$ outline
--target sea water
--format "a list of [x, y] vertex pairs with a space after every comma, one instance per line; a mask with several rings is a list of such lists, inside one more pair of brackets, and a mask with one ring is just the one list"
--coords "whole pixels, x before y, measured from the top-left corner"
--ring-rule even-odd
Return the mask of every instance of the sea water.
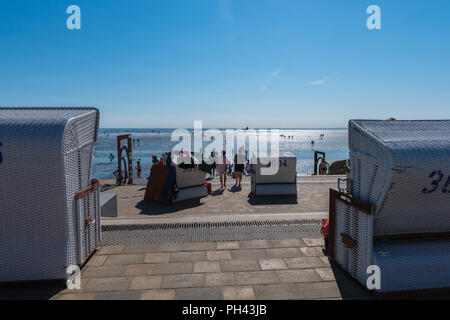
[[[174, 129], [99, 129], [98, 139], [95, 146], [94, 167], [93, 177], [103, 179], [114, 178], [113, 173], [117, 168], [117, 135], [130, 134], [132, 139], [132, 148], [133, 168], [134, 176], [136, 173], [136, 161], [140, 160], [142, 167], [142, 177], [148, 177], [152, 161], [152, 155], [156, 155], [159, 159], [163, 152], [171, 151], [178, 141], [171, 141], [171, 136]], [[330, 164], [335, 161], [349, 158], [348, 149], [348, 133], [347, 129], [279, 129], [279, 146], [280, 152], [289, 151], [293, 153], [297, 158], [297, 171], [298, 175], [312, 175], [314, 166], [314, 151], [326, 152], [326, 159]], [[203, 149], [211, 142], [210, 137], [205, 137], [203, 143]], [[111, 152], [115, 158], [111, 161], [109, 157]], [[226, 131], [222, 131], [224, 137]]]

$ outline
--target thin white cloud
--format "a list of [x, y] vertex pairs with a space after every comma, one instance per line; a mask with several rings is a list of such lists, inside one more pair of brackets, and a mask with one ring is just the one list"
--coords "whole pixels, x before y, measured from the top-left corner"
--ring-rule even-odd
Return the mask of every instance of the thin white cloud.
[[268, 87], [270, 83], [271, 82], [267, 80], [265, 81], [261, 84], [259, 91], [260, 90], [262, 92], [264, 92]]
[[276, 77], [277, 76], [283, 71], [283, 67], [278, 67], [280, 68], [275, 69], [271, 74], [272, 77]]
[[[283, 71], [283, 67], [278, 67], [278, 68], [272, 71], [269, 75], [271, 78], [275, 78], [276, 77]], [[261, 85], [259, 90], [262, 92], [264, 92], [269, 86], [271, 82], [270, 80], [265, 80]]]
[[307, 83], [310, 85], [316, 86], [324, 84], [327, 80], [335, 75], [335, 73], [332, 73], [327, 75], [321, 79], [320, 80], [314, 81]]

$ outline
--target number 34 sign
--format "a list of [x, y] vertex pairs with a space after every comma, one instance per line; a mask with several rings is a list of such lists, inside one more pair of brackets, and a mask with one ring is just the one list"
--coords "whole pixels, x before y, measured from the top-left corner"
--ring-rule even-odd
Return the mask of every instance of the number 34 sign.
[[[433, 193], [438, 190], [441, 184], [441, 183], [444, 179], [444, 174], [443, 172], [439, 170], [434, 170], [429, 176], [429, 178], [435, 179], [430, 182], [432, 187], [430, 188], [426, 187], [422, 189], [422, 193], [429, 194]], [[445, 183], [440, 190], [442, 193], [446, 194], [450, 194], [450, 176], [449, 174]]]

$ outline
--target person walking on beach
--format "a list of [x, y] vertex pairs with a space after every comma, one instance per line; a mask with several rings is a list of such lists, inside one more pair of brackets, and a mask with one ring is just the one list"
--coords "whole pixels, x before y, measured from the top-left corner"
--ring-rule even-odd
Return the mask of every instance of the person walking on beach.
[[222, 152], [222, 156], [216, 160], [216, 167], [219, 174], [221, 185], [221, 189], [226, 188], [227, 170], [228, 163], [227, 162], [226, 156], [226, 152], [224, 149]]
[[245, 166], [245, 174], [248, 175], [250, 174], [251, 167], [248, 159]]
[[116, 181], [116, 185], [120, 184], [119, 183], [119, 170], [115, 170], [113, 173], [114, 177], [115, 175]]
[[245, 155], [242, 148], [240, 148], [238, 154], [235, 155], [234, 160], [234, 177], [236, 181], [234, 186], [241, 187], [242, 176], [244, 171], [245, 157]]
[[212, 151], [209, 158], [209, 162], [211, 166], [211, 170], [210, 179], [213, 179], [215, 175], [216, 164], [215, 153], [216, 152]]
[[228, 176], [232, 177], [232, 174], [233, 166], [234, 165], [230, 164], [228, 166], [228, 174], [227, 172]]

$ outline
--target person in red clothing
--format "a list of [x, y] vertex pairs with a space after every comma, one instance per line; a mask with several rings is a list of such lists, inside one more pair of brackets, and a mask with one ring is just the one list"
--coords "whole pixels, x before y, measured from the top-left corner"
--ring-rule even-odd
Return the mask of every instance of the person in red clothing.
[[328, 251], [328, 247], [329, 229], [329, 219], [323, 219], [322, 221], [321, 232], [324, 237], [325, 246], [325, 250]]

